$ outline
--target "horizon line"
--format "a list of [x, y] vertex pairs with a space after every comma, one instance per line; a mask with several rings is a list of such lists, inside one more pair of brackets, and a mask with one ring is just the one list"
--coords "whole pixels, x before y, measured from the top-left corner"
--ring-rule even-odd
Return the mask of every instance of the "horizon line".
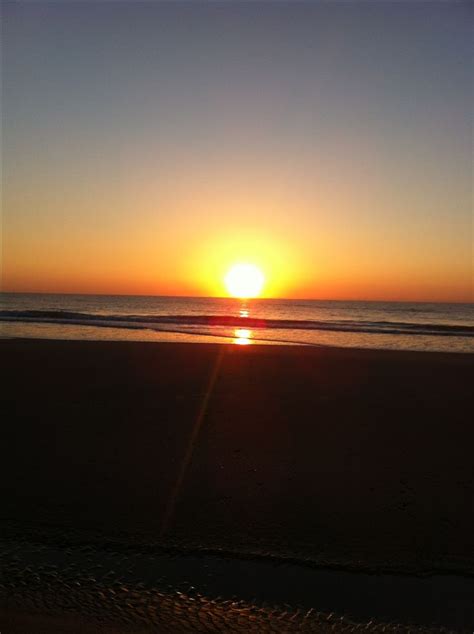
[[240, 298], [228, 296], [188, 295], [144, 294], [122, 293], [92, 293], [49, 291], [10, 291], [0, 290], [0, 295], [4, 294], [27, 295], [62, 295], [100, 297], [128, 297], [186, 299], [219, 299], [234, 300], [242, 303], [254, 301], [312, 301], [339, 302], [344, 303], [351, 302], [384, 303], [451, 304], [460, 304], [469, 305], [474, 304], [474, 300], [470, 301], [416, 300], [390, 299], [348, 299], [320, 298], [316, 297], [306, 298], [274, 297], [266, 297]]

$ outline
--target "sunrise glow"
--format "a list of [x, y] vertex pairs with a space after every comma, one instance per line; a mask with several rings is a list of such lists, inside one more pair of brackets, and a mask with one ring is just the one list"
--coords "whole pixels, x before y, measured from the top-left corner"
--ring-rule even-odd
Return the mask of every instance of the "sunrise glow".
[[240, 263], [233, 266], [227, 273], [225, 279], [226, 287], [230, 296], [244, 299], [257, 297], [261, 294], [265, 279], [261, 270], [253, 264], [244, 263]]

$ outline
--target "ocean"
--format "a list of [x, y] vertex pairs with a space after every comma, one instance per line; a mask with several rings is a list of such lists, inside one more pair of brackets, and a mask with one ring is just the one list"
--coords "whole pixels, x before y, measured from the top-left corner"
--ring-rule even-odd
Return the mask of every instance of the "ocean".
[[0, 298], [0, 333], [2, 337], [14, 337], [66, 339], [210, 342], [219, 342], [241, 344], [284, 344], [431, 351], [474, 352], [474, 304], [265, 299], [242, 300], [227, 298], [45, 294], [1, 293]]

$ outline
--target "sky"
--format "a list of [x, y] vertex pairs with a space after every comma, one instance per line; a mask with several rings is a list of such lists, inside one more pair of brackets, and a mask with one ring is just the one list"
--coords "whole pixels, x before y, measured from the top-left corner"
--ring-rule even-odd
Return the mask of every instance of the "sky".
[[260, 267], [266, 277], [265, 297], [430, 301], [473, 301], [472, 90], [472, 8], [469, 2], [128, 2], [36, 1], [3, 2], [2, 31], [2, 105], [3, 160], [2, 171], [2, 290], [13, 291], [225, 296], [224, 275], [235, 262], [248, 262]]

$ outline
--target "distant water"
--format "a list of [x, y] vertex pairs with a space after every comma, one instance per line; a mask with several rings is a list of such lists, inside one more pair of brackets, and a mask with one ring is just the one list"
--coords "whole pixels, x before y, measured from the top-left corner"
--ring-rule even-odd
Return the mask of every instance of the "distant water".
[[435, 351], [474, 352], [474, 304], [454, 304], [256, 299], [247, 301], [225, 298], [205, 298], [39, 294], [23, 294], [1, 293], [0, 298], [0, 331], [2, 337], [35, 337], [61, 339], [220, 342], [231, 342], [239, 344], [262, 343], [276, 343]]

